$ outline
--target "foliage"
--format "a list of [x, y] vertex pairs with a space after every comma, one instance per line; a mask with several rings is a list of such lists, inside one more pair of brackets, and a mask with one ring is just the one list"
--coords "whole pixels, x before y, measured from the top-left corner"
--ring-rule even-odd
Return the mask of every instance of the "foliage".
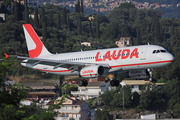
[[78, 89], [79, 88], [75, 85], [66, 84], [61, 88], [63, 93], [67, 94], [71, 94], [71, 91], [77, 91]]
[[109, 112], [105, 109], [102, 110], [98, 109], [95, 111], [94, 117], [95, 116], [94, 120], [109, 120]]
[[14, 86], [8, 88], [8, 91], [5, 91], [1, 92], [0, 97], [0, 115], [2, 120], [7, 119], [22, 119], [27, 120], [25, 119], [32, 120], [40, 120], [38, 119], [46, 120], [44, 119], [54, 120], [54, 118], [53, 118], [55, 114], [52, 110], [51, 108], [51, 111], [41, 109], [41, 108], [35, 106], [35, 104], [33, 104], [29, 106], [24, 106], [20, 104], [20, 101], [24, 99], [26, 97], [27, 93], [27, 89], [29, 89], [28, 87], [18, 84]]
[[99, 97], [101, 97], [104, 104], [106, 105], [110, 105], [110, 103], [115, 93], [114, 91], [107, 91], [107, 90]]

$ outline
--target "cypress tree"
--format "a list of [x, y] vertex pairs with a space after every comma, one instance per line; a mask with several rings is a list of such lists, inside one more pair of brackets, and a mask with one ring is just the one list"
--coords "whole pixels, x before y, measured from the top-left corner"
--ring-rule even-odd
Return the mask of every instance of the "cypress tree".
[[137, 45], [141, 45], [141, 39], [140, 32], [139, 28], [137, 28]]
[[25, 21], [27, 23], [29, 23], [29, 18], [28, 7], [27, 0], [25, 2], [25, 13], [24, 11]]
[[12, 13], [17, 21], [18, 19], [19, 21], [19, 10], [17, 1], [14, 1], [13, 6], [11, 12], [12, 10]]
[[43, 23], [43, 34], [42, 32], [43, 37], [43, 41], [46, 42], [47, 36], [47, 26], [45, 20]]
[[18, 13], [19, 20], [22, 20], [23, 18], [22, 9], [21, 0], [20, 0], [18, 4], [18, 8], [19, 14]]
[[58, 11], [57, 23], [57, 28], [60, 29], [61, 27], [61, 22], [60, 17], [60, 13]]
[[100, 36], [100, 31], [99, 22], [99, 18], [97, 16], [96, 25], [96, 38], [98, 38], [99, 40]]
[[78, 5], [76, 3], [75, 8], [75, 12], [79, 13], [78, 12]]
[[53, 24], [52, 12], [51, 10], [50, 15], [50, 17], [49, 24], [51, 28]]
[[71, 25], [70, 20], [68, 15], [67, 19], [67, 23], [69, 31], [71, 30]]
[[78, 23], [77, 27], [78, 35], [82, 35], [82, 27], [80, 18], [78, 18]]
[[81, 11], [80, 12], [84, 14], [83, 1], [84, 0], [81, 0]]
[[35, 27], [39, 28], [39, 22], [38, 13], [38, 9], [36, 5], [34, 16], [34, 23]]
[[42, 28], [44, 21], [45, 23], [45, 11], [44, 7], [41, 8], [40, 17], [40, 25]]
[[66, 12], [66, 8], [64, 6], [63, 11], [63, 24], [67, 25], [65, 24], [67, 24], [67, 18], [66, 20], [67, 17]]
[[31, 16], [29, 18], [29, 23], [32, 25], [34, 22]]
[[91, 21], [88, 23], [90, 24], [89, 29], [90, 37], [93, 37], [93, 33], [92, 28]]
[[77, 12], [80, 13], [80, 4], [79, 0], [78, 0], [77, 9], [78, 7]]

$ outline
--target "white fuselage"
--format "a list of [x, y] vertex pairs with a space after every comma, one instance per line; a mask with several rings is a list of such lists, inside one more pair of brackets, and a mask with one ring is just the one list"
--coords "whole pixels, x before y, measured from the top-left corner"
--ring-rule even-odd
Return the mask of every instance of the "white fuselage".
[[[142, 45], [140, 46], [135, 46], [119, 48], [102, 49], [96, 50], [87, 51], [75, 52], [58, 54], [54, 54], [47, 56], [39, 57], [42, 58], [52, 60], [56, 60], [70, 62], [90, 63], [99, 64], [108, 64], [110, 67], [105, 69], [105, 74], [112, 73], [119, 73], [132, 70], [136, 70], [141, 69], [139, 70], [150, 68], [150, 69], [163, 67], [168, 65], [172, 63], [174, 61], [174, 57], [168, 52], [163, 47], [155, 45]], [[54, 67], [50, 65], [45, 65], [40, 63], [36, 65], [34, 65], [27, 63], [22, 63], [22, 65], [38, 70], [49, 73], [64, 75], [78, 75], [78, 71], [74, 71], [68, 70], [67, 68], [57, 67], [55, 70]], [[152, 51], [156, 50], [154, 53]]]

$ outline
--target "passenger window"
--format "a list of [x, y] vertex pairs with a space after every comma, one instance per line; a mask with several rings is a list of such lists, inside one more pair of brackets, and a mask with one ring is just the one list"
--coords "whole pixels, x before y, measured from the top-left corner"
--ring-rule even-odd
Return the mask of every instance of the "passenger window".
[[159, 50], [163, 53], [166, 53], [166, 51], [164, 50]]
[[157, 50], [156, 53], [160, 53], [160, 50]]
[[154, 49], [153, 54], [156, 53], [156, 49], [155, 51]]

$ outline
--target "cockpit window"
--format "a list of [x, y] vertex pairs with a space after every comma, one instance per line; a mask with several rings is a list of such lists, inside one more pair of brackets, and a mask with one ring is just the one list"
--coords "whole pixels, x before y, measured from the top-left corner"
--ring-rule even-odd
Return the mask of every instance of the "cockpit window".
[[156, 49], [155, 51], [154, 49], [153, 54], [156, 53]]
[[160, 50], [157, 50], [156, 53], [160, 53]]
[[164, 50], [159, 50], [163, 53], [166, 53], [166, 51]]
[[153, 54], [158, 53], [166, 53], [166, 50], [155, 50], [154, 49]]

